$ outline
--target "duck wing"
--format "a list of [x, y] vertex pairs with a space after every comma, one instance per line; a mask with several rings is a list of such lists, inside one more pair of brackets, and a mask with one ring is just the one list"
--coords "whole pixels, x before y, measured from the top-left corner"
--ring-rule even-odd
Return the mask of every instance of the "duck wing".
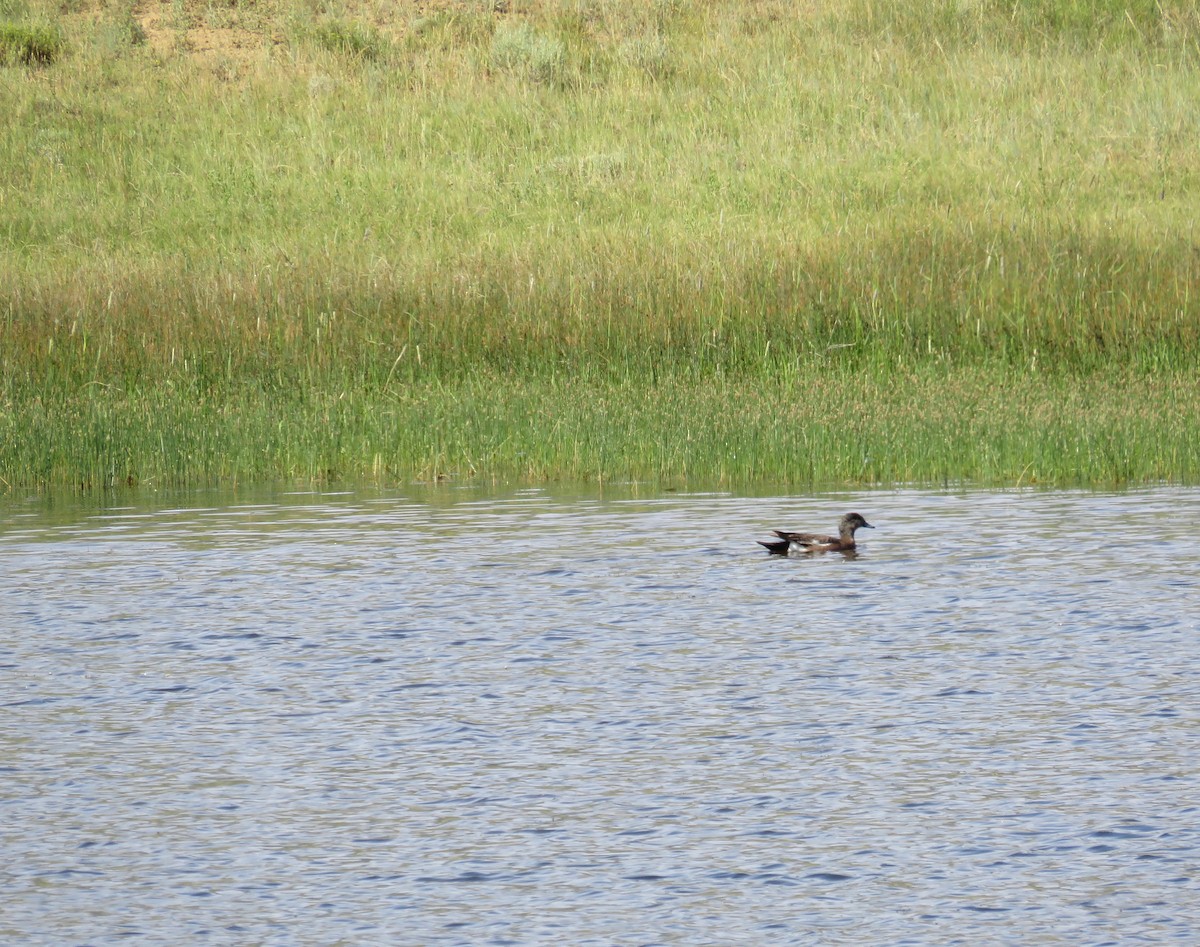
[[838, 537], [833, 537], [825, 535], [799, 532], [793, 532], [774, 530], [774, 534], [780, 538], [796, 544], [803, 545], [824, 544], [836, 541]]

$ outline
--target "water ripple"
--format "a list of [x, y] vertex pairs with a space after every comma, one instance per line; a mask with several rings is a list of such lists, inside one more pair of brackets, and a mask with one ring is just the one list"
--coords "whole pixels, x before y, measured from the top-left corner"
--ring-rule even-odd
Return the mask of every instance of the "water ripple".
[[[399, 493], [200, 495], [118, 508], [34, 499], [0, 506], [0, 690], [5, 854], [0, 942], [35, 944], [142, 942], [364, 943], [1007, 943], [1194, 942], [1198, 924], [1200, 681], [1193, 650], [1200, 623], [1200, 555], [1190, 527], [1200, 520], [1200, 491], [1167, 489], [1110, 494], [884, 492], [795, 498], [442, 490]], [[861, 509], [877, 527], [857, 557], [767, 558], [753, 542], [773, 528], [829, 528], [846, 509]]]

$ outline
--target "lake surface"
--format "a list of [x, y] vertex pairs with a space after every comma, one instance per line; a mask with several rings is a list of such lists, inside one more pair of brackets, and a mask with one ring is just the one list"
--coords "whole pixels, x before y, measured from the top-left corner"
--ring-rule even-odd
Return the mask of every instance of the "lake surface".
[[[1200, 937], [1200, 490], [1168, 489], [1120, 493], [903, 491], [772, 497], [524, 490], [505, 494], [447, 487], [395, 492], [135, 495], [135, 500], [3, 499], [0, 518], [0, 944], [650, 944], [1195, 943]], [[870, 519], [859, 557], [770, 558], [754, 543], [774, 527], [829, 530], [850, 509]]]

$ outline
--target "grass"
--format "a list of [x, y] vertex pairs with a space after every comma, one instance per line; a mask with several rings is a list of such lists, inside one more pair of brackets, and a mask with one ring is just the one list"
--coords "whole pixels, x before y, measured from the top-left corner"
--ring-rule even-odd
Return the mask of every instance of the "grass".
[[358, 60], [375, 61], [387, 57], [389, 45], [385, 37], [369, 24], [329, 17], [319, 20], [306, 29], [300, 26], [300, 34], [319, 48]]
[[6, 474], [21, 482], [62, 483], [88, 488], [144, 483], [247, 482], [275, 479], [396, 482], [453, 479], [639, 481], [665, 485], [718, 484], [723, 486], [973, 482], [984, 484], [1116, 485], [1144, 479], [1194, 479], [1200, 470], [1200, 444], [1193, 436], [1194, 382], [1184, 377], [1157, 380], [1131, 394], [1123, 378], [1041, 378], [976, 370], [859, 377], [851, 384], [822, 385], [792, 400], [742, 378], [629, 380], [474, 375], [448, 383], [401, 384], [380, 393], [354, 386], [297, 397], [284, 405], [255, 389], [212, 396], [161, 391], [135, 396], [99, 385], [65, 405], [29, 403], [6, 415], [0, 430], [9, 446]]
[[[11, 485], [295, 478], [585, 478], [792, 484], [826, 482], [1195, 482], [1200, 393], [1190, 380], [1200, 349], [1195, 198], [1200, 178], [1200, 15], [1191, 3], [1076, 0], [712, 4], [686, 0], [617, 5], [571, 0], [389, 4], [280, 0], [215, 8], [175, 4], [90, 8], [59, 18], [68, 41], [50, 66], [9, 62], [0, 77], [0, 303], [0, 476]], [[37, 2], [9, 10], [0, 15], [39, 22]]]
[[51, 26], [0, 22], [0, 66], [13, 63], [29, 66], [44, 66], [53, 62], [63, 53], [64, 41], [58, 30]]

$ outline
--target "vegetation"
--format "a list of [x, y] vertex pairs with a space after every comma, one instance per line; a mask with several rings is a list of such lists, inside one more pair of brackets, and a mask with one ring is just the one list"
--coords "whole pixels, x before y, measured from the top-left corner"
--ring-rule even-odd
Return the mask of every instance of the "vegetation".
[[46, 65], [57, 59], [62, 51], [64, 44], [61, 34], [52, 27], [44, 25], [29, 25], [0, 22], [0, 64], [17, 63], [27, 66]]
[[[573, 0], [372, 4], [330, 0], [91, 7], [77, 0], [54, 59], [3, 58], [0, 84], [0, 475], [8, 485], [310, 478], [589, 478], [748, 483], [959, 481], [1085, 483], [1200, 479], [1196, 196], [1200, 182], [1200, 12], [1185, 0], [915, 0], [911, 3], [657, 0], [632, 5]], [[0, 0], [0, 21], [41, 22], [49, 9]]]

